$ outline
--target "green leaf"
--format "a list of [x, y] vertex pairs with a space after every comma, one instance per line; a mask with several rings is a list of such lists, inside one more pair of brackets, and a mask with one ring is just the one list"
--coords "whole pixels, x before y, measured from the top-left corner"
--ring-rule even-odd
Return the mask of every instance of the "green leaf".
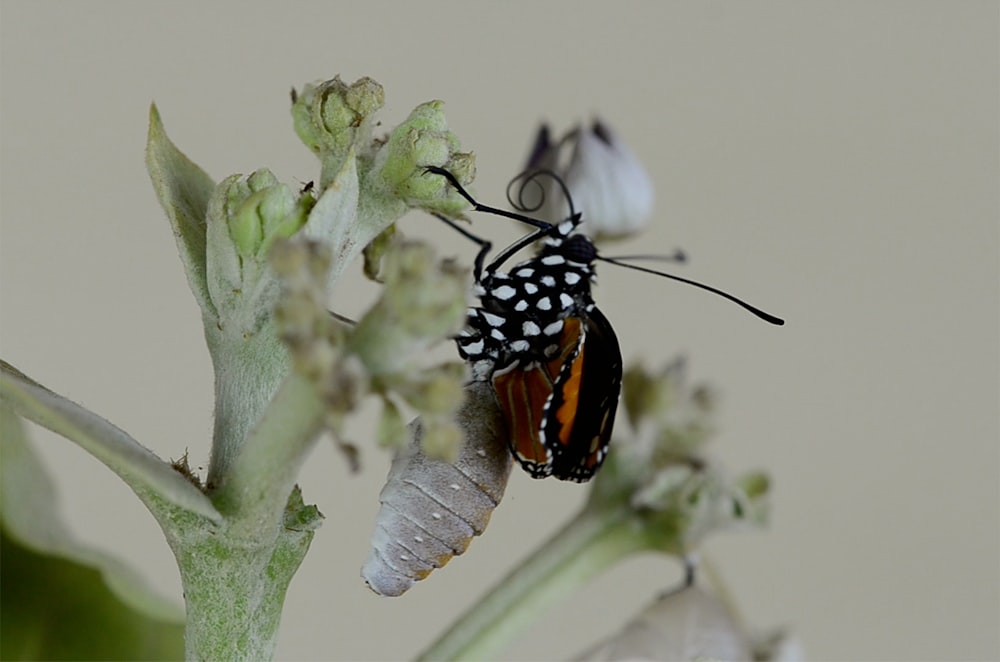
[[147, 170], [158, 198], [170, 222], [177, 242], [180, 255], [192, 291], [206, 316], [214, 316], [214, 308], [209, 297], [206, 274], [206, 213], [209, 199], [215, 187], [215, 182], [198, 166], [186, 157], [168, 138], [155, 105], [151, 105], [146, 155]]
[[20, 418], [4, 407], [0, 421], [0, 488], [0, 552], [3, 560], [0, 570], [0, 659], [177, 659], [183, 656], [183, 613], [178, 607], [151, 592], [138, 576], [111, 555], [78, 546], [59, 520], [55, 505], [55, 489], [29, 444]]
[[[0, 360], [0, 402], [22, 416], [57, 433], [78, 444], [101, 461], [122, 478], [150, 508], [157, 507], [156, 515], [162, 514], [163, 505], [158, 499], [218, 522], [223, 519], [206, 495], [181, 474], [122, 430], [96, 414], [38, 384], [4, 361]], [[11, 416], [10, 411], [5, 411], [4, 419]]]

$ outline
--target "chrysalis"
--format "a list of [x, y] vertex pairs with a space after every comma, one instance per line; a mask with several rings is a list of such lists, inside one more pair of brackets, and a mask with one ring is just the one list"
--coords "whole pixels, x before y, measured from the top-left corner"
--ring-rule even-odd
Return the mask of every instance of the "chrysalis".
[[395, 597], [466, 549], [474, 536], [483, 533], [493, 511], [502, 499], [512, 466], [512, 458], [508, 449], [506, 429], [491, 386], [482, 382], [474, 382], [465, 389], [467, 398], [456, 419], [466, 438], [454, 464], [426, 457], [421, 448], [423, 432], [418, 420], [409, 426], [412, 437], [409, 446], [399, 451], [393, 460], [385, 485], [380, 494], [381, 505], [372, 538], [372, 553], [360, 572], [369, 587], [379, 595]]

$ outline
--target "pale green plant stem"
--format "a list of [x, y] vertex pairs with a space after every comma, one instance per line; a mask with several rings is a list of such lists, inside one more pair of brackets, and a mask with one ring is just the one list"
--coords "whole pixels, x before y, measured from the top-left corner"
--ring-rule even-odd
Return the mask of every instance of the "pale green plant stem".
[[314, 385], [298, 374], [292, 373], [283, 383], [244, 445], [241, 453], [232, 465], [227, 481], [212, 495], [213, 501], [222, 512], [227, 515], [232, 533], [252, 537], [254, 533], [278, 522], [306, 454], [312, 447], [321, 428], [325, 411]]
[[420, 660], [471, 660], [492, 658], [521, 631], [533, 622], [552, 604], [562, 599], [625, 556], [648, 547], [648, 542], [626, 509], [600, 510], [593, 508], [585, 508], [519, 565], [421, 655]]
[[283, 602], [288, 585], [308, 548], [312, 532], [291, 531], [277, 524], [259, 532], [262, 540], [240, 539], [201, 528], [182, 533], [184, 543], [177, 545], [174, 536], [168, 536], [177, 557], [185, 590], [187, 617], [185, 631], [186, 659], [191, 660], [264, 660], [272, 658], [277, 641]]
[[252, 427], [258, 420], [289, 370], [289, 361], [287, 352], [277, 338], [272, 324], [247, 337], [228, 329], [206, 329], [206, 338], [215, 369], [215, 410], [211, 460], [207, 480], [208, 491], [221, 488], [228, 479], [234, 464], [243, 452], [243, 447]]
[[222, 526], [208, 529], [202, 523], [188, 527], [181, 525], [168, 537], [181, 569], [187, 612], [185, 636], [187, 659], [270, 660], [276, 643], [283, 601], [289, 583], [307, 551], [312, 537], [312, 526], [300, 531], [283, 520], [283, 511], [294, 515], [302, 505], [289, 502], [296, 474], [322, 426], [324, 409], [312, 383], [293, 373], [282, 384], [250, 434], [220, 489], [212, 497], [227, 519]]

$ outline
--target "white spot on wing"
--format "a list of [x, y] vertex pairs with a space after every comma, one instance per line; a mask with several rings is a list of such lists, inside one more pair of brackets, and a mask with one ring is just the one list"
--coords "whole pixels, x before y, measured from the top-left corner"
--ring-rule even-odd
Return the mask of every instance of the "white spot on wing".
[[494, 297], [500, 300], [508, 300], [513, 297], [516, 293], [515, 289], [508, 285], [503, 285], [494, 289], [490, 292]]
[[564, 324], [564, 320], [556, 320], [548, 325], [543, 329], [543, 333], [548, 336], [556, 335], [561, 332]]
[[541, 260], [543, 264], [551, 266], [565, 264], [565, 258], [560, 255], [549, 255], [542, 258]]
[[573, 299], [565, 293], [560, 293], [560, 302], [563, 309], [567, 309], [571, 307], [573, 303]]
[[481, 314], [483, 318], [490, 326], [494, 327], [498, 327], [504, 324], [505, 320], [504, 318], [488, 312], [483, 311]]
[[523, 335], [528, 336], [535, 336], [540, 334], [541, 330], [537, 324], [531, 321], [525, 321], [522, 326], [522, 331]]
[[574, 285], [580, 281], [581, 277], [577, 272], [567, 271], [564, 276], [565, 282], [569, 285]]
[[539, 299], [536, 305], [541, 310], [551, 310], [552, 306], [551, 305], [551, 301], [548, 297], [544, 297]]

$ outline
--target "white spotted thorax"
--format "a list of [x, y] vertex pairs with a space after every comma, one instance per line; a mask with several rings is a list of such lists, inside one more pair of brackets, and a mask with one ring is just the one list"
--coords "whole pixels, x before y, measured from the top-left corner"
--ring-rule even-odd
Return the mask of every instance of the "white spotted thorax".
[[517, 366], [523, 367], [553, 359], [560, 350], [559, 342], [564, 320], [590, 311], [595, 306], [591, 297], [591, 284], [595, 277], [593, 262], [597, 254], [596, 248], [586, 236], [572, 233], [579, 223], [574, 217], [556, 226], [554, 233], [544, 239], [539, 254], [516, 265], [506, 272], [487, 272], [473, 290], [480, 301], [479, 307], [469, 308], [466, 327], [457, 338], [459, 353], [469, 363], [474, 381], [487, 381], [497, 372]]

